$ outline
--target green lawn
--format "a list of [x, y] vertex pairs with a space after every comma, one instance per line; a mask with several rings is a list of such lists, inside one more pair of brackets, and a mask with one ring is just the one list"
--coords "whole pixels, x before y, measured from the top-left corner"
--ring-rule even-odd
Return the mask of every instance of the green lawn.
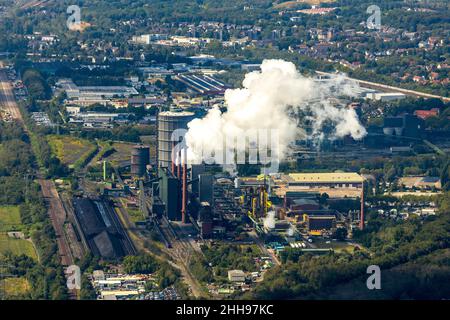
[[19, 297], [29, 292], [31, 288], [30, 284], [27, 279], [18, 277], [20, 278], [7, 278], [3, 280], [0, 280], [0, 288], [4, 289], [4, 293], [8, 298], [12, 298]]
[[3, 232], [21, 230], [21, 224], [19, 208], [18, 206], [0, 206], [0, 232]]
[[0, 233], [0, 256], [9, 251], [16, 255], [24, 254], [36, 260], [37, 260], [37, 255], [33, 246], [31, 242], [26, 240], [9, 238], [7, 234]]

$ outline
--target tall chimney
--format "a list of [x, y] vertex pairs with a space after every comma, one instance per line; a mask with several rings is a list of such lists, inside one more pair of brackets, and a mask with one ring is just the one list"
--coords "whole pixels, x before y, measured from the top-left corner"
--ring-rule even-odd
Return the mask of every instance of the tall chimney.
[[360, 230], [363, 230], [364, 228], [364, 180], [362, 183], [361, 201], [360, 218]]
[[175, 175], [175, 161], [176, 159], [174, 155], [175, 147], [175, 140], [172, 145], [171, 158], [172, 158], [171, 165], [171, 169], [172, 175]]
[[[187, 194], [187, 157], [186, 148], [183, 149], [184, 157], [183, 159], [179, 159], [182, 161], [183, 168], [182, 185], [182, 212], [181, 210], [182, 216], [182, 224], [186, 223], [186, 214]], [[180, 165], [181, 167], [181, 163], [180, 161]]]
[[181, 160], [182, 162], [181, 157], [181, 150], [178, 154], [178, 158], [177, 173], [177, 178], [180, 179], [181, 179]]

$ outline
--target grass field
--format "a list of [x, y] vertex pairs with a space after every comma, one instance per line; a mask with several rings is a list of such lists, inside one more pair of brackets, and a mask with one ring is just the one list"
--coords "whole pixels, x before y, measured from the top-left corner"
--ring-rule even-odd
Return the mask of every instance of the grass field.
[[4, 254], [9, 251], [16, 255], [24, 254], [36, 260], [37, 260], [37, 255], [33, 246], [31, 242], [26, 240], [9, 238], [7, 234], [0, 233], [0, 256]]
[[22, 225], [21, 224], [19, 208], [18, 206], [0, 206], [0, 232], [15, 231], [20, 230]]
[[30, 284], [27, 279], [23, 278], [5, 278], [7, 279], [0, 280], [0, 290], [5, 294], [7, 298], [12, 298], [19, 297], [22, 295], [26, 294], [30, 291], [31, 287]]
[[49, 135], [47, 139], [53, 153], [62, 163], [71, 167], [75, 166], [80, 160], [85, 158], [89, 155], [96, 150], [96, 145], [90, 141], [69, 136], [63, 136]]
[[319, 5], [322, 3], [332, 3], [336, 1], [334, 0], [298, 0], [296, 1], [288, 1], [277, 4], [274, 7], [277, 9], [283, 9], [294, 8], [294, 7], [299, 5], [300, 4]]

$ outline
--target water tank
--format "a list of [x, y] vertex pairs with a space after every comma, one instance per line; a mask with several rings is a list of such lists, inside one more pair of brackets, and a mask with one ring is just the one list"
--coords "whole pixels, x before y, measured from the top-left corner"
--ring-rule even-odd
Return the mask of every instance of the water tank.
[[173, 142], [171, 140], [172, 134], [175, 130], [180, 129], [187, 129], [187, 124], [195, 117], [194, 113], [185, 111], [179, 112], [168, 111], [159, 113], [157, 122], [158, 124], [158, 142], [157, 159], [159, 167], [167, 168], [171, 168], [171, 154], [173, 146]]
[[146, 167], [150, 162], [150, 148], [147, 146], [142, 146], [141, 145], [133, 147], [131, 157], [131, 174], [136, 177], [140, 177], [144, 175], [146, 171]]

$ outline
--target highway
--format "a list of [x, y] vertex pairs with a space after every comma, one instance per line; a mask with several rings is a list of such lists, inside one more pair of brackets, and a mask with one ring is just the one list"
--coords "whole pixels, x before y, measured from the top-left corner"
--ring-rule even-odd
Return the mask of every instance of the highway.
[[14, 119], [23, 123], [23, 119], [18, 106], [15, 99], [11, 83], [8, 79], [6, 72], [2, 67], [4, 65], [0, 65], [0, 80], [0, 108], [11, 115], [12, 119]]

